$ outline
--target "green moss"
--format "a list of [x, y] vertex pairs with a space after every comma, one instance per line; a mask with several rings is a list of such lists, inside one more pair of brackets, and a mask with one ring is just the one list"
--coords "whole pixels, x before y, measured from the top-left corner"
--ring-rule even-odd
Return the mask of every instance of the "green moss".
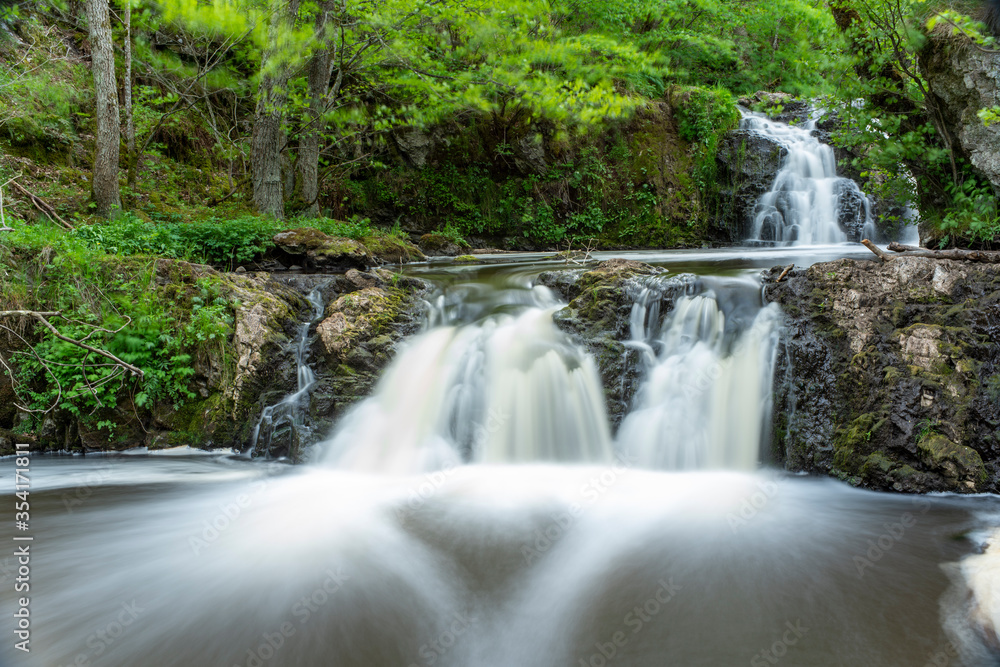
[[408, 241], [392, 235], [382, 234], [365, 236], [362, 241], [373, 256], [384, 262], [399, 264], [414, 261], [422, 261], [427, 257], [414, 245]]
[[931, 432], [920, 438], [918, 442], [918, 449], [928, 466], [935, 468], [947, 470], [947, 465], [951, 464], [956, 468], [960, 477], [972, 482], [977, 487], [986, 482], [988, 476], [981, 457], [978, 452], [967, 446], [956, 444], [942, 434]]
[[457, 263], [464, 263], [477, 262], [478, 258], [473, 255], [461, 255], [453, 258], [453, 261]]

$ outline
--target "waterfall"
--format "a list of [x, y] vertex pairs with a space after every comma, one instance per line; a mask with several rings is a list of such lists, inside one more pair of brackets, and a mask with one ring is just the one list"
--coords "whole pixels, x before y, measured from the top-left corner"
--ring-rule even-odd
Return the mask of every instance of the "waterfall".
[[680, 296], [661, 327], [659, 320], [660, 295], [653, 285], [644, 289], [634, 301], [631, 320], [631, 345], [644, 351], [647, 376], [637, 395], [635, 407], [623, 422], [618, 437], [619, 446], [637, 466], [666, 469], [756, 469], [762, 443], [766, 439], [771, 407], [771, 386], [780, 311], [774, 304], [762, 308], [758, 285], [753, 280], [719, 281], [691, 284], [688, 294]]
[[297, 388], [277, 403], [265, 407], [252, 433], [249, 452], [256, 452], [259, 443], [266, 453], [270, 453], [272, 439], [286, 428], [290, 431], [293, 444], [300, 442], [311, 432], [305, 418], [305, 414], [311, 391], [316, 382], [315, 374], [306, 362], [308, 350], [309, 333], [313, 325], [322, 319], [324, 311], [320, 288], [315, 288], [306, 296], [312, 307], [310, 319], [300, 325], [295, 350], [295, 359], [297, 371]]
[[594, 361], [554, 326], [551, 314], [561, 306], [546, 288], [490, 290], [480, 286], [464, 286], [452, 292], [460, 298], [441, 296], [431, 309], [429, 329], [409, 342], [377, 385], [374, 394], [349, 413], [323, 448], [323, 459], [339, 467], [360, 470], [405, 473], [439, 469], [463, 461], [498, 463], [537, 461], [606, 461], [611, 459], [610, 438], [600, 379]]
[[854, 181], [837, 175], [835, 156], [832, 147], [819, 141], [812, 133], [816, 128], [816, 114], [801, 125], [795, 126], [771, 120], [761, 114], [745, 113], [740, 129], [760, 134], [788, 151], [769, 191], [760, 197], [755, 208], [750, 239], [797, 245], [830, 244], [849, 241], [848, 232], [854, 237], [859, 236], [863, 227], [871, 224], [870, 203]]

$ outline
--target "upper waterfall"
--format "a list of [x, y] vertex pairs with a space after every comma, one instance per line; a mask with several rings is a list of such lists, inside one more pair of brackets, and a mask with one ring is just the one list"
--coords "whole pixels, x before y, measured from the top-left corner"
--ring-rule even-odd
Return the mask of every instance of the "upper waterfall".
[[[792, 125], [772, 120], [761, 114], [745, 112], [741, 124], [741, 129], [762, 135], [785, 149], [787, 153], [769, 191], [760, 197], [754, 210], [750, 239], [797, 245], [832, 244], [855, 240], [858, 233], [871, 222], [870, 203], [854, 181], [837, 175], [836, 160], [832, 147], [821, 142], [812, 132], [816, 129], [817, 113], [800, 125]], [[858, 231], [849, 239], [848, 228]]]

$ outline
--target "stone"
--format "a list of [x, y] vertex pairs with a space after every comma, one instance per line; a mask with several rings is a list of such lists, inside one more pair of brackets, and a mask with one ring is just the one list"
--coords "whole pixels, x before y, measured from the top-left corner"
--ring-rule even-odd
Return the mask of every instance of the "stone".
[[[1000, 105], [1000, 54], [996, 50], [979, 48], [968, 39], [951, 34], [951, 27], [943, 23], [931, 31], [918, 55], [918, 64], [937, 107], [941, 109], [948, 134], [957, 140], [959, 151], [967, 156], [972, 165], [988, 179], [996, 194], [1000, 196], [1000, 124], [986, 125], [977, 115], [979, 110]], [[934, 116], [934, 122], [939, 125], [942, 121]]]
[[841, 259], [790, 272], [782, 283], [773, 283], [783, 266], [764, 273], [764, 299], [779, 303], [785, 314], [785, 326], [778, 353], [772, 429], [775, 455], [789, 470], [828, 474], [868, 488], [909, 492], [950, 491], [960, 493], [997, 490], [1000, 477], [1000, 442], [995, 424], [1000, 423], [1000, 392], [991, 391], [1000, 361], [1000, 265], [901, 256], [885, 263], [873, 260]]
[[342, 237], [332, 237], [312, 228], [298, 228], [277, 233], [273, 239], [279, 253], [278, 261], [287, 266], [303, 266], [309, 269], [320, 269], [337, 272], [342, 272], [352, 268], [365, 269], [375, 265], [376, 261], [365, 245], [355, 240]]

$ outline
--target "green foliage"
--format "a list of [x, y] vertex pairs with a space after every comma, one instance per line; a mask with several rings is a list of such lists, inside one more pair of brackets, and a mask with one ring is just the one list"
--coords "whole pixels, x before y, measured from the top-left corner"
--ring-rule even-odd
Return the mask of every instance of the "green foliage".
[[947, 185], [952, 198], [952, 204], [941, 221], [939, 227], [948, 237], [961, 236], [968, 238], [974, 242], [989, 243], [1000, 237], [1000, 213], [992, 187], [987, 183], [983, 183], [975, 178], [969, 178], [960, 185], [952, 182]]
[[285, 222], [263, 217], [247, 216], [222, 220], [209, 218], [196, 222], [148, 222], [131, 213], [126, 213], [112, 220], [78, 227], [71, 235], [111, 254], [132, 255], [147, 255], [210, 263], [227, 266], [246, 263], [259, 258], [274, 246], [272, 239], [275, 234], [294, 227], [311, 227], [332, 236], [342, 236], [358, 240], [372, 234], [369, 219], [357, 218], [349, 222], [327, 219], [295, 219]]
[[[833, 140], [855, 153], [854, 165], [866, 180], [862, 187], [884, 201], [919, 208], [923, 221], [936, 225], [936, 233], [952, 243], [960, 239], [988, 244], [1000, 234], [993, 194], [981, 181], [949, 137], [940, 135], [935, 126], [937, 101], [926, 99], [927, 83], [916, 64], [917, 54], [926, 42], [926, 32], [949, 24], [954, 37], [976, 45], [991, 44], [993, 39], [983, 32], [982, 25], [953, 8], [922, 0], [864, 2], [849, 0], [839, 6], [845, 11], [857, 12], [845, 34], [847, 59], [837, 92], [827, 100], [841, 121]], [[978, 114], [986, 125], [996, 121], [995, 109], [983, 109]]]
[[34, 352], [22, 351], [13, 356], [33, 409], [44, 410], [54, 405], [75, 415], [87, 416], [102, 408], [115, 408], [124, 398], [137, 408], [156, 400], [168, 400], [178, 405], [195, 396], [190, 387], [195, 356], [222, 353], [222, 343], [231, 335], [234, 309], [240, 304], [229, 298], [219, 278], [211, 275], [156, 287], [153, 262], [106, 255], [75, 235], [43, 227], [17, 224], [6, 240], [20, 260], [5, 267], [11, 283], [26, 285], [30, 296], [22, 307], [61, 311], [64, 318], [53, 318], [53, 324], [62, 334], [107, 351], [142, 369], [144, 377], [134, 381], [108, 363], [107, 359], [59, 339], [39, 327]]

